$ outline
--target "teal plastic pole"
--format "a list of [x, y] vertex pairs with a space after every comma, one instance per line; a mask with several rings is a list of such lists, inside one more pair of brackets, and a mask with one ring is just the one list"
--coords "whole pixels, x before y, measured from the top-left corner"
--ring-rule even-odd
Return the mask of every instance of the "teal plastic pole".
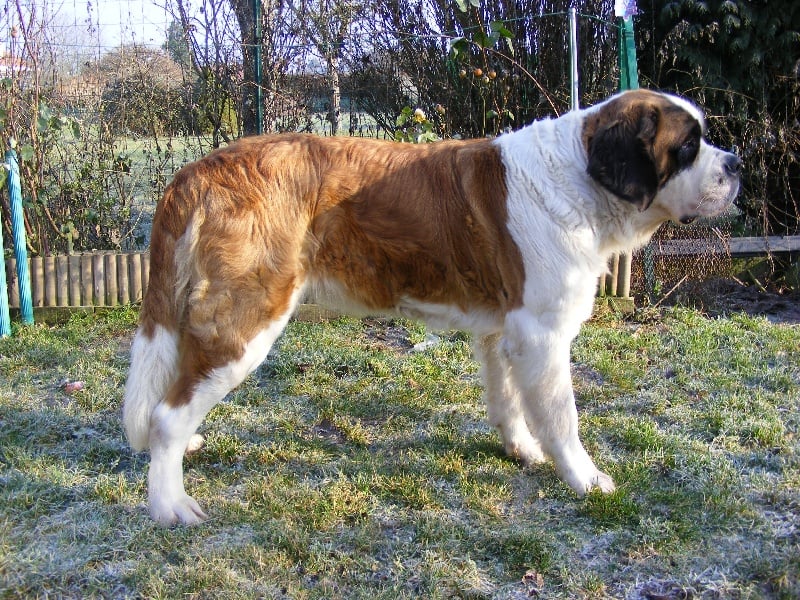
[[9, 192], [13, 239], [17, 273], [20, 302], [20, 311], [22, 323], [28, 325], [34, 323], [29, 268], [28, 270], [27, 249], [22, 203], [19, 167], [16, 153], [12, 146], [5, 154], [5, 160], [9, 170], [7, 184]]
[[[4, 245], [3, 240], [2, 227], [0, 224], [0, 338], [9, 336], [11, 332], [9, 306], [8, 291], [6, 275], [5, 262], [3, 259], [3, 251]], [[2, 221], [0, 212], [0, 223]]]

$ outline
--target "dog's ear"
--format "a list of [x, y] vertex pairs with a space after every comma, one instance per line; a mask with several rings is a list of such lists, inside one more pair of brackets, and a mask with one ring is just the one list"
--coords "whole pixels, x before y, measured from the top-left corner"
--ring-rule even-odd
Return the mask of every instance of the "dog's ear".
[[644, 103], [638, 103], [620, 108], [613, 103], [603, 108], [586, 129], [584, 140], [588, 155], [587, 171], [596, 181], [621, 198], [637, 205], [640, 211], [647, 210], [657, 193], [659, 182], [654, 153], [654, 144], [659, 122], [660, 113], [658, 107]]

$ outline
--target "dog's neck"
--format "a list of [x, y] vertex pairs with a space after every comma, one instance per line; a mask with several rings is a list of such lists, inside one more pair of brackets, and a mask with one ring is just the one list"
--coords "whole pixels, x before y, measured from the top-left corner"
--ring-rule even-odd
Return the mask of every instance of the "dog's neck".
[[[496, 141], [504, 155], [505, 164], [516, 173], [507, 180], [516, 182], [516, 186], [509, 185], [509, 194], [538, 203], [547, 217], [557, 224], [587, 252], [595, 252], [605, 261], [614, 253], [630, 252], [644, 245], [667, 218], [656, 206], [642, 212], [634, 205], [616, 196], [591, 178], [587, 172], [588, 157], [582, 138], [584, 117], [592, 108], [567, 113], [558, 118], [537, 121], [517, 131], [500, 137]], [[538, 165], [534, 179], [530, 165]]]

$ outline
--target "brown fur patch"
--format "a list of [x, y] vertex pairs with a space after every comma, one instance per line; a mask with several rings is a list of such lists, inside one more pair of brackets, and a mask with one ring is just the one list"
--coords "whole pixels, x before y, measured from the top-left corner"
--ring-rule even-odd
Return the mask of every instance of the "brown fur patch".
[[636, 90], [619, 96], [588, 115], [584, 123], [582, 135], [583, 144], [589, 157], [589, 173], [609, 189], [627, 200], [641, 204], [642, 209], [646, 209], [660, 186], [662, 186], [685, 165], [678, 164], [678, 150], [687, 139], [695, 139], [699, 143], [701, 135], [701, 125], [691, 114], [662, 95], [648, 90]]
[[215, 368], [241, 357], [246, 343], [289, 309], [291, 295], [306, 280], [337, 283], [352, 300], [377, 311], [390, 310], [407, 299], [501, 314], [521, 305], [524, 276], [521, 254], [507, 231], [505, 175], [498, 149], [487, 140], [455, 141], [422, 146], [345, 138], [323, 138], [299, 134], [247, 138], [183, 168], [168, 187], [154, 217], [151, 245], [151, 278], [141, 315], [143, 331], [151, 335], [156, 323], [179, 333], [181, 375], [166, 399], [173, 406], [186, 402], [196, 381]]

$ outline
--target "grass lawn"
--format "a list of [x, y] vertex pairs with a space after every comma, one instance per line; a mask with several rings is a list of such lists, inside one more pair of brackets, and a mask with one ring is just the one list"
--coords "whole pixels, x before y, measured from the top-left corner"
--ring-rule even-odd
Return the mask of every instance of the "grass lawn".
[[[416, 353], [409, 350], [427, 338], [423, 327], [402, 321], [344, 319], [324, 324], [293, 322], [266, 363], [211, 413], [203, 427], [207, 447], [186, 461], [186, 486], [212, 518], [200, 527], [163, 529], [149, 520], [144, 502], [148, 455], [130, 453], [122, 435], [119, 412], [136, 312], [127, 308], [96, 316], [75, 316], [66, 326], [21, 328], [0, 343], [0, 598], [447, 598], [798, 598], [800, 592], [800, 328], [739, 314], [712, 319], [692, 309], [643, 310], [632, 317], [600, 316], [587, 325], [572, 350], [583, 441], [602, 469], [616, 478], [618, 492], [578, 499], [547, 465], [527, 470], [503, 456], [497, 435], [487, 424], [467, 335], [442, 332], [439, 343]], [[83, 383], [83, 389], [70, 391], [67, 382]]]

